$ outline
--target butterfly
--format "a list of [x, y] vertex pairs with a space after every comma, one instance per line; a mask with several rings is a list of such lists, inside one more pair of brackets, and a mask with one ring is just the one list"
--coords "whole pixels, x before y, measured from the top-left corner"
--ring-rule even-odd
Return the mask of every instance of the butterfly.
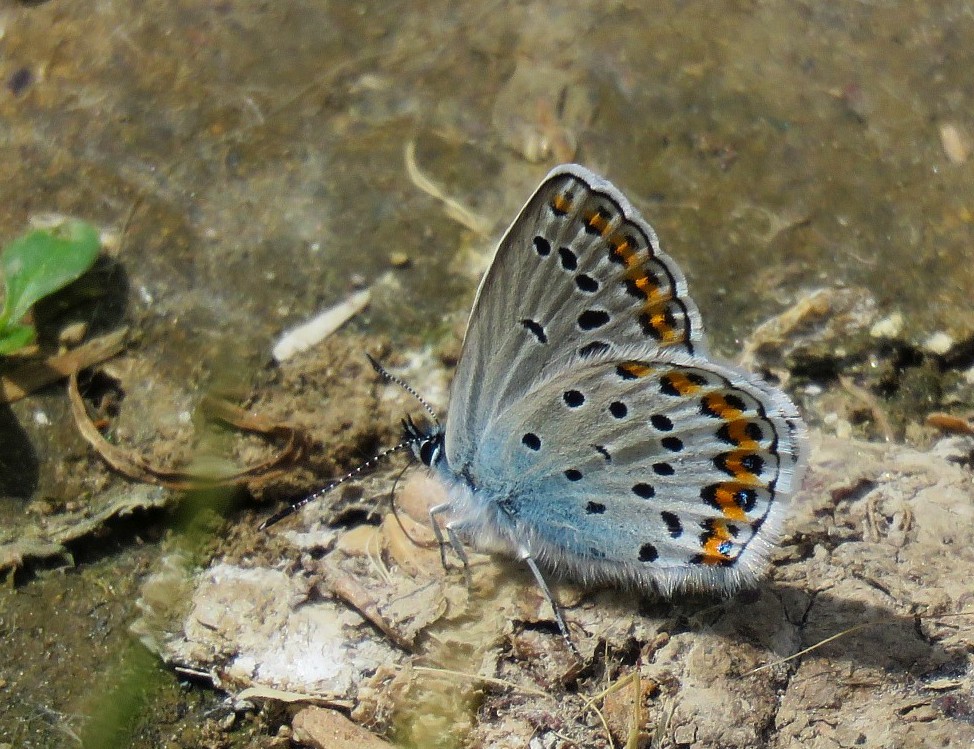
[[661, 250], [654, 230], [616, 187], [582, 166], [567, 163], [550, 171], [503, 236], [474, 301], [455, 376], [445, 423], [422, 428], [407, 419], [404, 442], [445, 487], [448, 499], [429, 513], [441, 545], [448, 540], [464, 561], [463, 543], [513, 556], [529, 565], [570, 645], [567, 627], [542, 570], [589, 585], [605, 584], [666, 596], [686, 591], [727, 594], [758, 583], [779, 540], [790, 502], [800, 486], [806, 455], [805, 428], [797, 408], [784, 393], [758, 376], [708, 357], [701, 318], [679, 266]]

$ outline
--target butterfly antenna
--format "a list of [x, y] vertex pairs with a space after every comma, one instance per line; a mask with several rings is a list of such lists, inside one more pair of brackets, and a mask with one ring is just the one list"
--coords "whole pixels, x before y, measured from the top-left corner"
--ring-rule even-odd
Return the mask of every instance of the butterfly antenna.
[[332, 482], [323, 488], [276, 513], [261, 523], [258, 529], [262, 531], [277, 523], [283, 519], [295, 513], [308, 504], [324, 496], [340, 485], [360, 474], [388, 456], [411, 446], [417, 441], [417, 437], [411, 437], [380, 452], [340, 478]]
[[438, 426], [439, 421], [435, 412], [429, 404], [408, 384], [400, 378], [386, 370], [379, 362], [367, 353], [365, 355], [368, 359], [374, 370], [384, 379], [394, 383], [415, 398], [423, 407], [431, 418], [434, 424]]

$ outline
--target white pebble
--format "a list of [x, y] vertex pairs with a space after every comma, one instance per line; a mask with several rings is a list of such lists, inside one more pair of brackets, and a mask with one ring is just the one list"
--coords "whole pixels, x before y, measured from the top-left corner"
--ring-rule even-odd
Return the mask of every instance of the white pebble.
[[895, 312], [890, 315], [876, 322], [870, 329], [870, 335], [875, 338], [895, 338], [902, 332], [904, 321], [903, 315], [899, 312]]
[[942, 355], [946, 353], [954, 344], [953, 338], [946, 333], [942, 332], [937, 332], [928, 337], [923, 343], [924, 348], [935, 354]]

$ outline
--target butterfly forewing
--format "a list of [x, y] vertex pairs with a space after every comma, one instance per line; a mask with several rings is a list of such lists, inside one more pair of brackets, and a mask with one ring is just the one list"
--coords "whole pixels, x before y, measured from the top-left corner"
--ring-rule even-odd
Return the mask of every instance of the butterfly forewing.
[[513, 407], [536, 382], [550, 375], [570, 359], [609, 355], [626, 345], [651, 343], [661, 349], [702, 354], [702, 328], [697, 308], [688, 296], [684, 277], [675, 263], [661, 251], [652, 228], [611, 184], [578, 165], [566, 165], [553, 170], [532, 196], [501, 241], [473, 307], [452, 393], [446, 436], [447, 457], [455, 465], [467, 463], [476, 449], [475, 439], [496, 416]]

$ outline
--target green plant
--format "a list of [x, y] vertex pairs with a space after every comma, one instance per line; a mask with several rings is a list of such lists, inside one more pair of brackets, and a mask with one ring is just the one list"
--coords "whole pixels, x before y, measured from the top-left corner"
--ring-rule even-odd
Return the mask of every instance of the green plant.
[[8, 245], [0, 255], [0, 267], [6, 292], [0, 318], [0, 355], [8, 354], [32, 343], [37, 335], [33, 325], [19, 322], [37, 301], [57, 291], [80, 277], [94, 264], [100, 249], [99, 233], [92, 225], [79, 220], [69, 219], [52, 228], [35, 230], [20, 237]]

